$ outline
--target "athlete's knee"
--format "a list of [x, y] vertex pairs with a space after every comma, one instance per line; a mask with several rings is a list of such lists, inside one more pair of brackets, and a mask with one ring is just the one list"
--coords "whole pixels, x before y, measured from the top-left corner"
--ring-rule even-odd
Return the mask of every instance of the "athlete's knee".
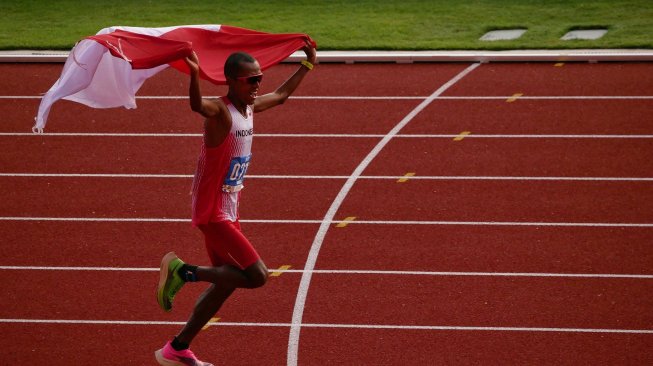
[[266, 284], [268, 278], [268, 274], [267, 270], [263, 271], [264, 270], [257, 270], [250, 276], [250, 280], [252, 287], [253, 288], [257, 288], [261, 287]]
[[268, 276], [268, 269], [263, 263], [259, 261], [247, 269], [247, 276], [249, 280], [251, 288], [255, 288], [262, 287], [267, 282]]

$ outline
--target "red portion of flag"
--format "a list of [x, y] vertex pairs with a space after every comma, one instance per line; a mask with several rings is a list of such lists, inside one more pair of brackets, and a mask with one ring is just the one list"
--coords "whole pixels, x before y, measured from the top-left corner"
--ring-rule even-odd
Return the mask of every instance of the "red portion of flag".
[[188, 68], [183, 60], [194, 50], [200, 62], [200, 76], [205, 79], [217, 84], [225, 84], [226, 80], [223, 71], [224, 62], [231, 53], [238, 51], [247, 52], [257, 59], [262, 71], [282, 61], [296, 51], [302, 48], [308, 40], [315, 48], [315, 42], [308, 36], [304, 34], [273, 34], [255, 31], [247, 29], [222, 25], [219, 32], [199, 28], [181, 27], [165, 33], [158, 37], [119, 30], [106, 34], [87, 37], [101, 44], [109, 50], [113, 56], [125, 59], [131, 64], [133, 69], [148, 69], [164, 64], [168, 64], [178, 70], [188, 74]]
[[113, 56], [125, 59], [131, 64], [133, 69], [147, 69], [171, 62], [190, 55], [192, 51], [192, 42], [186, 41], [170, 40], [162, 37], [158, 37], [141, 34], [121, 30], [117, 30], [107, 34], [90, 36], [86, 38], [96, 41], [108, 49]]

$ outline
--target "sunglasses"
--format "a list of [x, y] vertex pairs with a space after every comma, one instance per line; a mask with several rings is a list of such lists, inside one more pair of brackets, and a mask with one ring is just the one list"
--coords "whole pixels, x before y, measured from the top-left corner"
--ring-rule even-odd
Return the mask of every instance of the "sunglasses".
[[244, 80], [249, 84], [253, 85], [262, 82], [263, 75], [262, 73], [260, 74], [250, 76], [236, 77], [237, 80]]

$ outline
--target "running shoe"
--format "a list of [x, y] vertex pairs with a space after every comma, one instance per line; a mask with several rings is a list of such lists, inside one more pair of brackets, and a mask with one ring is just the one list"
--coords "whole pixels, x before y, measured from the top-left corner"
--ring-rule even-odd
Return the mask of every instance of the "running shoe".
[[174, 252], [170, 252], [162, 258], [160, 270], [160, 279], [157, 291], [157, 302], [164, 311], [170, 311], [172, 308], [172, 303], [175, 296], [185, 283], [178, 273], [179, 268], [183, 266], [184, 262], [178, 258]]
[[193, 352], [188, 349], [180, 351], [175, 350], [171, 345], [169, 340], [162, 349], [155, 351], [155, 356], [160, 365], [167, 366], [213, 366], [213, 364], [204, 362], [197, 359]]

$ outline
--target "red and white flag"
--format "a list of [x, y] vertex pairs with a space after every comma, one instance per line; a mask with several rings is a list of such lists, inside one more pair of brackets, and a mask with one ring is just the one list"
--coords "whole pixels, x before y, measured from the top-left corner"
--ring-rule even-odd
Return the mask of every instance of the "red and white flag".
[[59, 79], [44, 96], [39, 107], [33, 132], [42, 132], [52, 104], [60, 99], [74, 101], [95, 108], [110, 108], [115, 107], [136, 108], [135, 95], [146, 79], [170, 66], [188, 74], [188, 68], [183, 59], [195, 51], [200, 61], [200, 77], [216, 84], [225, 84], [226, 80], [223, 71], [224, 62], [231, 53], [238, 51], [247, 52], [257, 59], [262, 71], [282, 61], [309, 42], [315, 47], [315, 42], [306, 34], [271, 34], [225, 25], [191, 25], [159, 28], [124, 27], [120, 26], [101, 29], [95, 36], [88, 37], [81, 41], [71, 50]]

